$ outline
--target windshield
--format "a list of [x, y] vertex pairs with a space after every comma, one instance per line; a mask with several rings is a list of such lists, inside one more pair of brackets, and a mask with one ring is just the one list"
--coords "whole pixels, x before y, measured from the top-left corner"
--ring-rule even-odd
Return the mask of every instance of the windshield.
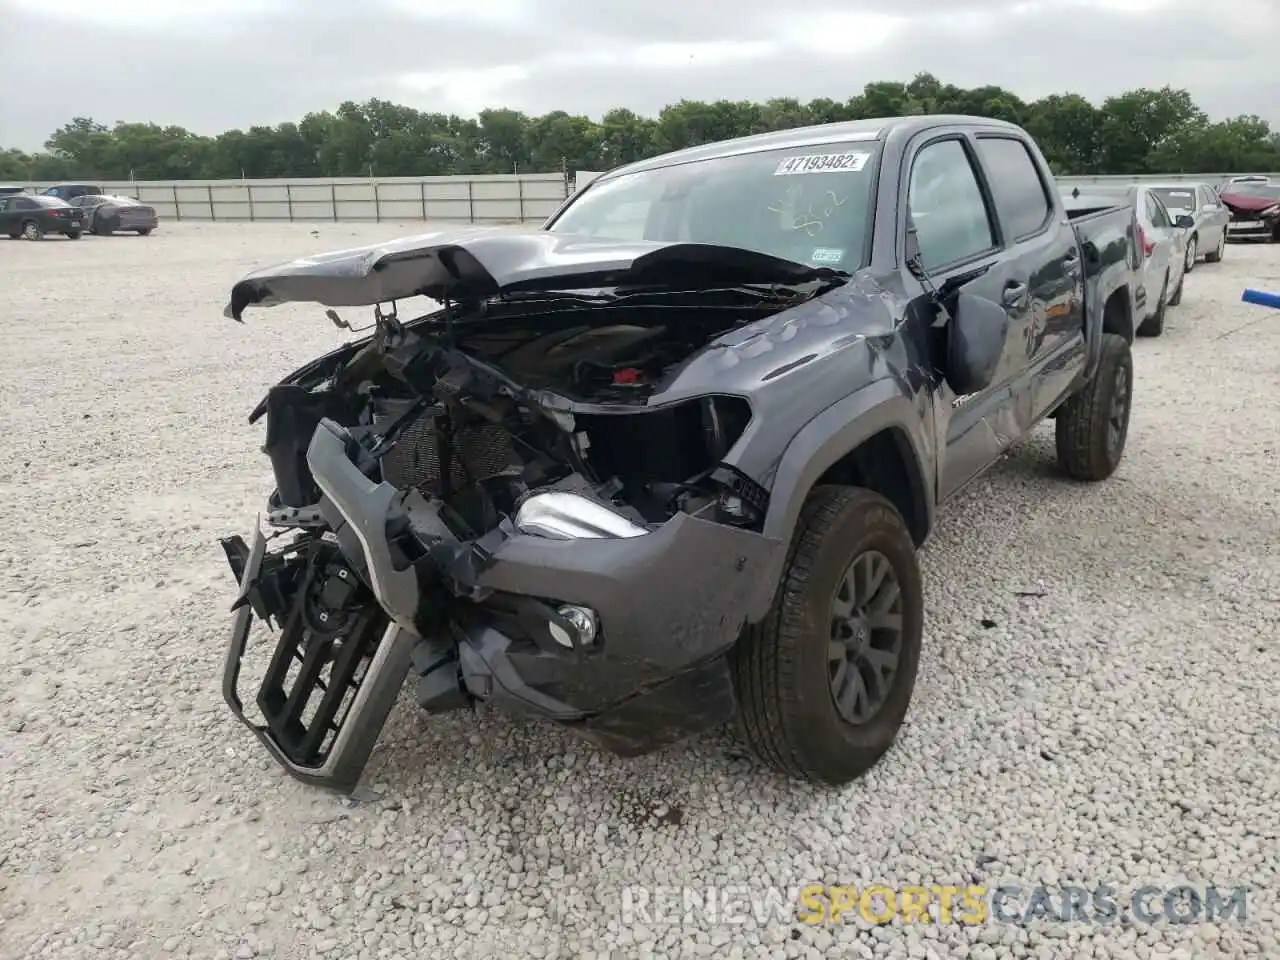
[[648, 240], [703, 243], [744, 248], [800, 263], [851, 271], [862, 264], [871, 226], [872, 194], [879, 144], [871, 140], [789, 148], [691, 162], [630, 174], [592, 185], [555, 220], [548, 230], [621, 240]]
[[1153, 188], [1151, 192], [1157, 196], [1170, 211], [1187, 211], [1194, 212], [1197, 208], [1194, 190], [1183, 188]]
[[1232, 195], [1280, 199], [1280, 184], [1261, 182], [1240, 182], [1226, 185], [1223, 190], [1223, 194]]

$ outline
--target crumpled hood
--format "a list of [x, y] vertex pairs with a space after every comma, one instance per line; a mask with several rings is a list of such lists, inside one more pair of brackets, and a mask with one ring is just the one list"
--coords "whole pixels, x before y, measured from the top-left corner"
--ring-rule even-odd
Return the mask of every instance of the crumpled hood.
[[1220, 197], [1221, 202], [1232, 210], [1242, 212], [1258, 212], [1280, 204], [1280, 198], [1270, 197], [1263, 197], [1245, 194], [1234, 194], [1227, 192]]
[[271, 306], [286, 302], [312, 302], [331, 307], [372, 305], [419, 295], [435, 299], [480, 299], [517, 291], [589, 289], [625, 285], [651, 285], [683, 290], [748, 283], [800, 283], [835, 275], [829, 268], [815, 267], [740, 248], [698, 243], [611, 240], [535, 229], [460, 226], [371, 245], [310, 256], [255, 271], [235, 284], [223, 314], [238, 321], [250, 305]]

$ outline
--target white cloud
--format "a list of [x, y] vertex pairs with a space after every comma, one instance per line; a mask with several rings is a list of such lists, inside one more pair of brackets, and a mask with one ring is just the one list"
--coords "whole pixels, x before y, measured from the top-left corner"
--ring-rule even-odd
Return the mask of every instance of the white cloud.
[[[598, 116], [617, 105], [652, 114], [678, 99], [764, 99], [776, 97], [848, 99], [870, 81], [907, 80], [921, 70], [960, 86], [1000, 85], [1029, 100], [1054, 92], [1077, 92], [1096, 101], [1134, 87], [1184, 86], [1212, 117], [1258, 112], [1280, 128], [1280, 63], [1273, 41], [1280, 32], [1278, 0], [1236, 0], [1215, 8], [1196, 0], [813, 0], [792, 6], [773, 0], [496, 0], [464, 4], [442, 0], [7, 0], [0, 73], [0, 145], [32, 149], [73, 116], [179, 124], [201, 133], [301, 118], [305, 113], [375, 96], [430, 110], [472, 114], [488, 106], [508, 106], [536, 114], [558, 109]], [[25, 36], [58, 37], [59, 60], [51, 62], [43, 45], [12, 41]]]

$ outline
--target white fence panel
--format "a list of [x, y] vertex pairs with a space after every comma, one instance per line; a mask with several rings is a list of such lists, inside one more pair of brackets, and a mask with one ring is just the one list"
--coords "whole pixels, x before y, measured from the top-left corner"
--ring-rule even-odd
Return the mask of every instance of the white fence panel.
[[[486, 175], [446, 177], [351, 178], [104, 182], [99, 184], [106, 193], [127, 195], [154, 206], [162, 219], [184, 221], [447, 221], [494, 224], [543, 221], [566, 198], [566, 175], [558, 172], [511, 175]], [[50, 184], [30, 183], [25, 187], [33, 193]]]
[[1237, 173], [1178, 173], [1180, 174], [1146, 175], [1084, 175], [1055, 177], [1059, 183], [1074, 184], [1121, 184], [1165, 182], [1203, 182], [1215, 187], [1226, 182], [1233, 177], [1249, 175], [1256, 176], [1263, 176], [1275, 181], [1280, 181], [1280, 173], [1241, 174]]
[[[484, 224], [540, 222], [552, 214], [565, 199], [570, 185], [578, 191], [603, 174], [598, 171], [577, 171], [571, 180], [561, 172], [506, 175], [374, 178], [345, 178], [106, 182], [100, 184], [106, 193], [130, 195], [155, 207], [161, 219], [183, 221], [447, 221]], [[1239, 174], [1206, 173], [1198, 174], [1091, 176], [1064, 176], [1056, 179], [1063, 184], [1130, 183], [1146, 181], [1201, 181], [1216, 186]], [[34, 193], [49, 184], [30, 183], [25, 188]], [[1280, 173], [1260, 174], [1280, 181]]]

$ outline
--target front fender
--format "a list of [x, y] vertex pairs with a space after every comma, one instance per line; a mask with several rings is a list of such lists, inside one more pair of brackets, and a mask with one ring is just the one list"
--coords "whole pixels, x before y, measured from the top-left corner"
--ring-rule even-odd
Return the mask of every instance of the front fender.
[[[931, 529], [935, 507], [934, 480], [921, 453], [931, 448], [927, 425], [913, 401], [896, 379], [886, 378], [867, 385], [826, 408], [807, 423], [786, 446], [775, 472], [763, 532], [765, 536], [789, 545], [805, 501], [812, 487], [831, 467], [870, 438], [886, 429], [897, 428], [907, 439], [906, 462], [913, 474], [913, 494], [921, 499], [927, 520], [927, 529]], [[765, 583], [777, 584], [784, 572], [788, 549], [775, 551]], [[773, 599], [772, 595], [754, 597], [747, 618], [756, 623], [766, 616]]]

